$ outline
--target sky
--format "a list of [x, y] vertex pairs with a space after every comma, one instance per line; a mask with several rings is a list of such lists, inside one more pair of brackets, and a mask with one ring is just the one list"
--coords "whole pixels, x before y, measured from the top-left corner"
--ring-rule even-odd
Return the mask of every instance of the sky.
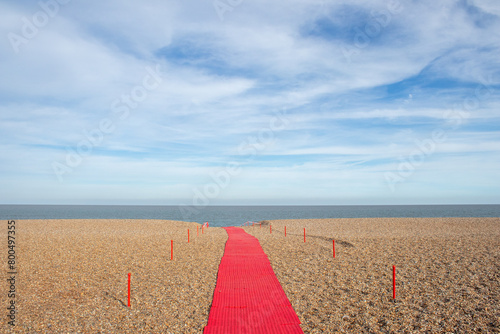
[[213, 205], [278, 205], [449, 204], [500, 204], [500, 4], [497, 0], [439, 1], [212, 0], [184, 1], [68, 0], [0, 1], [0, 204], [99, 204], [200, 206]]

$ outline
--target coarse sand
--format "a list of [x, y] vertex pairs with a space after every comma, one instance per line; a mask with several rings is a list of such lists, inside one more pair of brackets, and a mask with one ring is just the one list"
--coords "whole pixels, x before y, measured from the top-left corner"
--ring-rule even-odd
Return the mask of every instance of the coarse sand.
[[[500, 333], [500, 218], [365, 218], [355, 219], [276, 220], [268, 222], [273, 226], [271, 234], [268, 225], [244, 228], [257, 237], [270, 260], [276, 274], [301, 321], [304, 333]], [[396, 300], [392, 299], [392, 265], [396, 266]], [[335, 239], [336, 258], [333, 259], [333, 239]], [[306, 228], [306, 244], [303, 237], [303, 228]], [[285, 225], [287, 229], [287, 237], [283, 236]]]
[[[5, 292], [1, 292], [2, 318], [2, 332], [23, 333], [201, 333], [207, 321], [219, 264], [223, 253], [227, 234], [223, 229], [210, 227], [202, 232], [200, 224], [157, 220], [20, 220], [16, 222], [17, 290], [16, 303], [18, 312], [14, 331], [7, 323], [7, 283], [2, 284]], [[127, 308], [127, 297], [128, 273], [131, 273], [131, 307]], [[173, 261], [170, 260], [170, 239], [174, 246]], [[7, 227], [5, 223], [1, 238], [5, 243]], [[7, 246], [2, 255], [3, 264], [7, 262]], [[2, 282], [5, 282], [6, 268], [2, 272]], [[187, 243], [187, 233], [190, 229], [190, 243]]]
[[[258, 238], [277, 276], [301, 321], [304, 333], [500, 333], [500, 218], [365, 218], [349, 219], [276, 220], [244, 229]], [[8, 325], [7, 311], [9, 286], [7, 282], [7, 223], [0, 231], [0, 239], [4, 241], [2, 280], [4, 292], [0, 292], [0, 304], [4, 310], [1, 332], [10, 333], [201, 333], [207, 322], [219, 265], [228, 235], [222, 228], [211, 227], [201, 232], [201, 224], [158, 220], [22, 220], [16, 221], [16, 327]], [[392, 265], [396, 265], [396, 300], [392, 299]], [[127, 307], [127, 273], [131, 273], [131, 308]], [[170, 240], [174, 240], [174, 260], [170, 261]], [[335, 239], [336, 259], [332, 255], [332, 239]], [[190, 232], [190, 243], [186, 242], [188, 228]], [[302, 237], [306, 228], [306, 243]]]

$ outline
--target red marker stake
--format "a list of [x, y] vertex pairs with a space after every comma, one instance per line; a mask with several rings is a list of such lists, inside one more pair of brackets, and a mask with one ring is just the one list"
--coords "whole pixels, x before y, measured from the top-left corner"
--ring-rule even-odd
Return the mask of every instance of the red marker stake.
[[395, 300], [396, 296], [396, 268], [393, 264], [393, 300]]
[[333, 244], [333, 257], [334, 259], [336, 255], [335, 252], [335, 242], [336, 241], [332, 240]]
[[286, 225], [284, 228], [285, 233], [284, 231], [285, 235], [285, 238], [287, 234], [286, 231]]
[[188, 240], [187, 238], [189, 244], [190, 241], [190, 232], [188, 228]]
[[270, 224], [270, 235], [272, 232], [272, 226]]
[[171, 260], [173, 260], [173, 240], [171, 240]]
[[128, 304], [127, 304], [129, 308], [131, 305], [130, 299], [131, 297], [131, 273], [128, 273]]
[[306, 230], [304, 227], [304, 244], [306, 241]]

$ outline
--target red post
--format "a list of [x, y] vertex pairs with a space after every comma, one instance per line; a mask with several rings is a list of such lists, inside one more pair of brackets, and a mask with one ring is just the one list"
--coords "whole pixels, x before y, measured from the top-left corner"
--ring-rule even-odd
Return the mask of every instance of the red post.
[[197, 237], [199, 234], [199, 226], [197, 224]]
[[336, 241], [332, 240], [333, 244], [333, 257], [334, 259], [336, 255], [335, 252], [335, 242]]
[[286, 231], [286, 226], [285, 225], [284, 230], [285, 238], [287, 234]]
[[261, 227], [261, 223], [259, 223], [260, 229]]
[[188, 239], [187, 239], [189, 244], [190, 240], [190, 231], [188, 228], [187, 232], [188, 230], [188, 234], [186, 235], [188, 235]]
[[306, 230], [304, 227], [304, 242], [306, 242]]
[[173, 240], [171, 240], [171, 260], [173, 260]]
[[128, 273], [128, 304], [127, 304], [129, 308], [131, 305], [131, 301], [130, 303], [131, 295], [131, 273]]
[[396, 297], [396, 268], [393, 264], [393, 301]]
[[270, 224], [270, 235], [272, 232], [272, 226]]

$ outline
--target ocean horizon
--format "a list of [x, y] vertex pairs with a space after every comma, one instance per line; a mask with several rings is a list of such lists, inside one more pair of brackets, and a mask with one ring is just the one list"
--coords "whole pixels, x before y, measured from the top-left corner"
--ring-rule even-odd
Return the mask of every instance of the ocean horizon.
[[260, 205], [238, 206], [187, 206], [169, 205], [165, 206], [149, 205], [0, 205], [0, 218], [4, 220], [43, 219], [157, 219], [185, 221], [202, 223], [208, 221], [213, 226], [237, 226], [249, 221], [254, 221], [284, 219], [354, 218], [413, 217], [500, 217], [500, 205], [496, 204], [486, 205], [319, 205], [315, 206], [307, 205], [276, 205], [264, 206]]

